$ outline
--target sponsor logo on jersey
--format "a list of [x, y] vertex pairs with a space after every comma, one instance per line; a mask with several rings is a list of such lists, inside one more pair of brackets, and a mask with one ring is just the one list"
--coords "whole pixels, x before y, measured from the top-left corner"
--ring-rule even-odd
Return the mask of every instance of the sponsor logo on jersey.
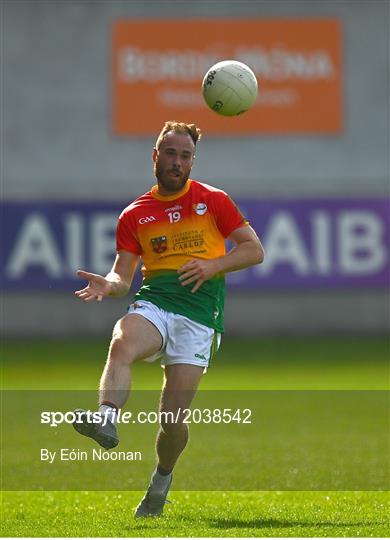
[[156, 237], [151, 239], [151, 242], [153, 250], [157, 253], [163, 253], [167, 248], [167, 237], [165, 236], [159, 236], [161, 237]]
[[156, 221], [156, 218], [153, 216], [149, 216], [147, 217], [143, 217], [138, 220], [139, 224], [144, 224], [150, 222]]
[[178, 204], [179, 205], [176, 205], [172, 207], [165, 209], [165, 212], [171, 212], [179, 210], [183, 209], [182, 208], [182, 206]]
[[193, 205], [193, 209], [196, 213], [198, 215], [204, 215], [207, 211], [207, 206], [206, 204], [201, 202]]

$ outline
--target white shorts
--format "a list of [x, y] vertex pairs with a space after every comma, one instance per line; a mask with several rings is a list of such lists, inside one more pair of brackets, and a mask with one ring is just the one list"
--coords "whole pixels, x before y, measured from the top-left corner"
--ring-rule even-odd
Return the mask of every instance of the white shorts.
[[142, 316], [151, 322], [159, 331], [162, 337], [163, 344], [161, 348], [157, 353], [150, 357], [144, 360], [148, 362], [153, 362], [158, 359], [161, 359], [161, 365], [164, 366], [183, 363], [208, 368], [212, 359], [220, 344], [221, 338], [221, 334], [211, 328], [194, 321], [184, 316], [166, 311], [145, 300], [138, 300], [129, 306], [128, 314], [135, 313]]

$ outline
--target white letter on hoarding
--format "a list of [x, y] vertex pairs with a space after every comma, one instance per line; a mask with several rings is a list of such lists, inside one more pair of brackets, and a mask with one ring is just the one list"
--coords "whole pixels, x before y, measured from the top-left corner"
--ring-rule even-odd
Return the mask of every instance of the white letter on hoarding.
[[331, 237], [330, 218], [328, 213], [324, 211], [317, 211], [313, 213], [311, 220], [313, 227], [313, 261], [315, 264], [319, 274], [325, 275], [331, 272], [332, 261], [331, 252]]
[[310, 266], [306, 250], [298, 229], [294, 220], [290, 213], [286, 212], [278, 212], [272, 218], [264, 239], [264, 247], [266, 254], [265, 262], [260, 266], [254, 267], [260, 275], [269, 274], [277, 264], [290, 264], [298, 274], [305, 275], [309, 272]]
[[65, 221], [65, 250], [67, 265], [66, 271], [73, 276], [76, 270], [84, 267], [84, 239], [83, 235], [84, 231], [83, 223], [83, 219], [81, 215], [77, 213], [66, 214]]
[[113, 263], [115, 255], [115, 234], [117, 219], [116, 215], [112, 213], [96, 213], [91, 221], [91, 261], [92, 271], [104, 275], [109, 271]]
[[346, 274], [372, 274], [381, 270], [386, 262], [387, 257], [385, 245], [383, 243], [383, 235], [384, 231], [383, 224], [377, 216], [369, 211], [359, 210], [350, 210], [339, 213], [339, 241], [338, 245], [339, 253], [339, 262], [341, 270]]
[[62, 268], [61, 257], [48, 223], [45, 217], [40, 214], [36, 213], [28, 216], [24, 222], [6, 268], [6, 273], [13, 279], [17, 279], [26, 272], [29, 266], [43, 266], [47, 274], [51, 277], [60, 277]]
[[123, 81], [133, 83], [138, 82], [138, 79], [141, 79], [143, 75], [140, 71], [140, 55], [138, 49], [130, 47], [125, 47], [120, 51], [119, 56], [118, 66], [119, 76]]

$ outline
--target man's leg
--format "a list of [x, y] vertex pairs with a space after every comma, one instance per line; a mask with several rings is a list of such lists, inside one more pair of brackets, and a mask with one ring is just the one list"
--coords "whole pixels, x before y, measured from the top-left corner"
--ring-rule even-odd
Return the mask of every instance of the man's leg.
[[114, 404], [117, 408], [121, 408], [127, 401], [131, 387], [131, 364], [137, 360], [147, 358], [159, 351], [162, 345], [162, 336], [155, 326], [148, 320], [142, 316], [137, 314], [128, 314], [118, 321], [115, 325], [106, 363], [100, 382], [100, 403], [107, 402]]
[[[179, 411], [189, 408], [194, 397], [203, 373], [203, 367], [186, 364], [176, 364], [165, 367], [165, 377], [160, 404], [160, 411], [164, 415], [161, 420], [161, 426], [157, 437], [156, 446], [158, 461], [157, 468], [153, 473], [149, 487], [146, 494], [136, 509], [135, 517], [157, 516], [162, 513], [172, 479], [172, 471], [180, 455], [183, 451], [188, 441], [188, 426], [183, 421], [183, 413], [177, 415]], [[177, 417], [179, 422], [171, 421]]]
[[156, 443], [156, 447], [158, 458], [158, 468], [167, 471], [172, 471], [180, 455], [183, 451], [188, 441], [188, 428], [187, 424], [182, 422], [183, 418], [183, 414], [180, 415], [177, 423], [170, 421], [169, 414], [175, 418], [179, 410], [183, 410], [189, 408], [194, 397], [203, 373], [203, 367], [186, 364], [176, 364], [171, 366], [166, 366], [165, 371], [165, 378], [160, 405], [160, 411], [164, 413], [168, 413], [167, 418], [162, 420]]
[[147, 358], [159, 351], [162, 345], [162, 336], [155, 326], [145, 318], [137, 314], [128, 314], [118, 321], [114, 328], [113, 334], [105, 367], [100, 382], [100, 395], [99, 410], [105, 418], [95, 423], [88, 419], [87, 411], [80, 409], [76, 410], [81, 420], [74, 422], [73, 426], [78, 432], [93, 439], [106, 449], [113, 448], [118, 445], [119, 441], [116, 427], [117, 417], [117, 410], [123, 406], [128, 399], [131, 383], [131, 364], [137, 360]]

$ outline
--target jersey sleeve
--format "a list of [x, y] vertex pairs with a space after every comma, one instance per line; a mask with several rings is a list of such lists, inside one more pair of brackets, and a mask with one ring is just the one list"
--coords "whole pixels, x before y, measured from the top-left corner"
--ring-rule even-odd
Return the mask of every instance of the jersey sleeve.
[[142, 248], [138, 241], [136, 237], [136, 232], [130, 216], [128, 212], [122, 212], [119, 218], [116, 231], [116, 247], [117, 251], [125, 250], [133, 253], [139, 255], [142, 253]]
[[236, 229], [242, 226], [248, 225], [248, 222], [230, 197], [225, 192], [221, 191], [216, 193], [214, 199], [214, 213], [217, 226], [224, 238], [226, 238]]

